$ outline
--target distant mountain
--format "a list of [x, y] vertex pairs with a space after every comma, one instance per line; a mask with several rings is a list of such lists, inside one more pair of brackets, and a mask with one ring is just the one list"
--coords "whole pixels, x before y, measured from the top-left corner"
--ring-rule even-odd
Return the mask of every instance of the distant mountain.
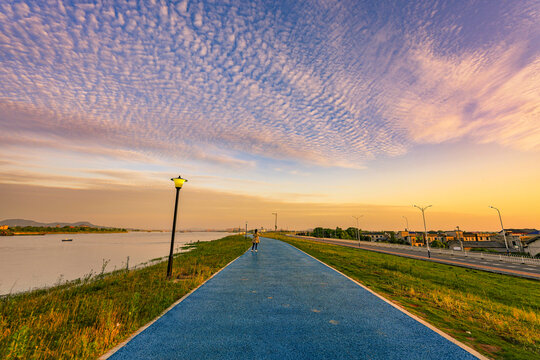
[[46, 227], [50, 227], [61, 226], [59, 227], [68, 226], [86, 226], [96, 228], [106, 228], [108, 227], [98, 226], [86, 221], [82, 221], [73, 223], [57, 222], [49, 223], [45, 223], [37, 222], [32, 220], [20, 219], [7, 219], [0, 221], [0, 226], [7, 225], [11, 227], [18, 226], [23, 226]]

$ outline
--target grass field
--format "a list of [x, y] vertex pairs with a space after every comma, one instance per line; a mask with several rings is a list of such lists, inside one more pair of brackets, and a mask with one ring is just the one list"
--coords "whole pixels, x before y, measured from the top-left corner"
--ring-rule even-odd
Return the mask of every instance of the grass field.
[[540, 359], [540, 281], [532, 280], [390, 255], [346, 247], [287, 237], [275, 234], [265, 234], [264, 236], [280, 239], [300, 249], [342, 272], [430, 323], [489, 357], [497, 359]]
[[173, 280], [165, 280], [167, 262], [163, 262], [136, 270], [118, 271], [91, 279], [83, 279], [56, 287], [0, 298], [0, 359], [94, 359], [127, 338], [132, 333], [159, 315], [173, 303], [245, 251], [250, 246], [250, 240], [245, 240], [243, 236], [230, 236], [216, 241], [194, 243], [191, 251], [175, 255]]

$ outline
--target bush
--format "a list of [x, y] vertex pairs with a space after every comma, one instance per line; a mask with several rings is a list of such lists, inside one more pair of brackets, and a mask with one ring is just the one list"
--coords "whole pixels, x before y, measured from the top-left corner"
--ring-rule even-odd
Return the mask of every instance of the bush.
[[435, 240], [429, 244], [433, 248], [446, 248], [448, 247], [447, 244], [444, 243], [438, 240]]

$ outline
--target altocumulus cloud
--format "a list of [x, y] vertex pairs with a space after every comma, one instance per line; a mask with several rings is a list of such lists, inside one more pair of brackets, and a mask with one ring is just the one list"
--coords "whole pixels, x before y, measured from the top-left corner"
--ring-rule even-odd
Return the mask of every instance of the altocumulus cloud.
[[109, 149], [123, 156], [126, 150], [158, 158], [187, 158], [231, 166], [251, 165], [264, 158], [322, 165], [357, 167], [376, 157], [401, 155], [417, 142], [437, 143], [468, 136], [478, 142], [494, 142], [531, 150], [540, 149], [539, 111], [540, 103], [540, 6], [537, 0], [503, 3], [447, 2], [396, 3], [360, 1], [327, 1], [270, 3], [266, 1], [105, 1], [97, 4], [30, 1], [3, 1], [0, 5], [0, 128], [23, 139], [34, 139], [44, 145], [58, 138], [82, 151], [85, 145]]

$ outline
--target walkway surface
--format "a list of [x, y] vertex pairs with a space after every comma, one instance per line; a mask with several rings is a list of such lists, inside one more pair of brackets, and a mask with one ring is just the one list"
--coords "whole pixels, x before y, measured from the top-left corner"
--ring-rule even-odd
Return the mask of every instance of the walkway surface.
[[190, 295], [112, 355], [110, 359], [352, 359], [477, 359], [474, 356], [361, 287], [349, 279], [286, 243], [271, 239], [262, 238], [258, 253], [247, 252]]

